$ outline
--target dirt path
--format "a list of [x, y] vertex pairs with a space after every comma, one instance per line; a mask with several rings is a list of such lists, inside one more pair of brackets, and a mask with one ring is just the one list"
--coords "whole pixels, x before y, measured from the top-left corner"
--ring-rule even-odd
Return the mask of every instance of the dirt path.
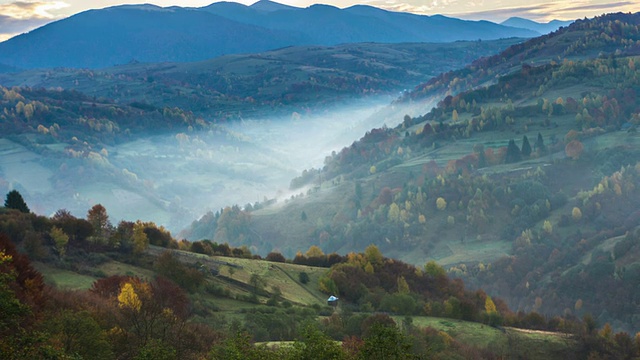
[[559, 332], [555, 332], [538, 330], [525, 329], [510, 327], [505, 327], [505, 329], [517, 332], [525, 333], [530, 334], [536, 334], [567, 338], [571, 338], [574, 336], [571, 334], [563, 333]]

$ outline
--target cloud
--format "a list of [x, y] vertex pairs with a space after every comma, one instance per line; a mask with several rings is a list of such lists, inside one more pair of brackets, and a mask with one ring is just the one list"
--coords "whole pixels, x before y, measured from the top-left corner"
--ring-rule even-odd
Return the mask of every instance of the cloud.
[[54, 13], [69, 6], [69, 4], [61, 1], [38, 1], [34, 2], [18, 1], [5, 4], [0, 4], [0, 41], [5, 40], [17, 34], [25, 32], [41, 26], [45, 24], [62, 17]]
[[[626, 12], [635, 12], [640, 11], [640, 5], [635, 1], [626, 1], [608, 2], [601, 0], [585, 0], [542, 2], [535, 2], [523, 0], [516, 0], [510, 1], [512, 7], [504, 8], [504, 2], [493, 0], [462, 1], [453, 0], [365, 0], [368, 4], [393, 11], [402, 11], [429, 15], [438, 14], [473, 20], [480, 20], [501, 21], [513, 16], [517, 16], [539, 21], [547, 21], [555, 19], [564, 20], [573, 20], [578, 18], [595, 16], [607, 12], [619, 11]], [[456, 9], [465, 9], [457, 12]]]
[[6, 4], [0, 4], [0, 14], [6, 16], [16, 19], [32, 19], [36, 18], [43, 19], [54, 19], [59, 17], [52, 12], [71, 6], [63, 1], [48, 1], [30, 2], [18, 1]]
[[602, 14], [606, 12], [619, 11], [627, 12], [630, 11], [640, 11], [640, 5], [634, 2], [628, 1], [622, 1], [610, 3], [593, 3], [593, 1], [575, 1], [571, 3], [563, 2], [542, 3], [530, 6], [497, 9], [460, 13], [452, 13], [449, 15], [469, 19], [483, 19], [504, 20], [510, 17], [516, 16], [526, 18], [537, 21], [547, 21], [555, 19], [564, 20], [571, 20], [584, 17], [590, 17]]

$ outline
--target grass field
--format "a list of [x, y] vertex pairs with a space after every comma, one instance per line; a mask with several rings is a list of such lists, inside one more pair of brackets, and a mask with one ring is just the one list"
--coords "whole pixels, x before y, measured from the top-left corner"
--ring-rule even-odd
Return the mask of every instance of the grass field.
[[34, 267], [43, 274], [46, 283], [57, 286], [57, 288], [71, 290], [85, 290], [90, 288], [93, 283], [97, 278], [91, 276], [79, 274], [71, 271], [63, 270], [48, 266], [48, 265], [40, 263], [34, 263]]
[[[558, 354], [566, 353], [572, 343], [572, 339], [560, 333], [527, 330], [512, 328], [495, 328], [484, 324], [451, 319], [419, 316], [421, 317], [413, 317], [413, 325], [420, 327], [432, 327], [440, 331], [445, 332], [462, 343], [492, 350], [509, 358], [543, 359], [558, 358]], [[403, 317], [396, 317], [396, 323], [402, 323]]]
[[106, 263], [105, 263], [98, 266], [98, 270], [102, 271], [106, 276], [119, 275], [123, 275], [136, 276], [142, 279], [149, 280], [153, 279], [155, 275], [153, 271], [116, 261], [111, 261]]
[[[232, 296], [247, 295], [252, 293], [251, 276], [256, 275], [263, 281], [264, 289], [269, 293], [273, 293], [275, 287], [280, 289], [283, 299], [292, 303], [307, 306], [316, 304], [324, 305], [326, 296], [317, 289], [318, 280], [328, 269], [295, 264], [271, 262], [263, 260], [259, 260], [218, 256], [209, 256], [176, 250], [172, 250], [173, 254], [182, 262], [188, 264], [194, 264], [199, 263], [210, 269], [216, 269], [220, 272], [218, 276], [210, 276], [209, 280], [230, 291]], [[306, 272], [309, 276], [309, 284], [302, 284], [299, 280], [300, 272]], [[159, 248], [151, 247], [148, 252], [153, 255], [157, 255], [166, 250]], [[260, 298], [261, 302], [265, 302], [267, 298]], [[231, 310], [232, 306], [226, 306]]]

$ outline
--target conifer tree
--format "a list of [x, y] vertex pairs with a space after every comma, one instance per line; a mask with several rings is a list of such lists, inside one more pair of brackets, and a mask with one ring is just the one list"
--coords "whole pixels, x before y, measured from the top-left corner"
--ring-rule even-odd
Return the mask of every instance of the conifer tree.
[[522, 156], [527, 157], [529, 157], [532, 151], [532, 149], [528, 139], [526, 135], [524, 137], [523, 135], [521, 154], [522, 152]]
[[18, 210], [24, 213], [30, 213], [30, 209], [28, 207], [21, 194], [16, 190], [12, 190], [6, 195], [6, 199], [4, 205], [4, 207]]
[[508, 146], [505, 161], [507, 163], [511, 163], [516, 162], [521, 160], [521, 152], [520, 150], [513, 139], [511, 139], [508, 144]]
[[535, 147], [537, 150], [539, 155], [542, 154], [544, 154], [546, 151], [546, 147], [545, 147], [543, 138], [541, 134], [542, 133], [538, 133], [537, 138], [535, 145]]

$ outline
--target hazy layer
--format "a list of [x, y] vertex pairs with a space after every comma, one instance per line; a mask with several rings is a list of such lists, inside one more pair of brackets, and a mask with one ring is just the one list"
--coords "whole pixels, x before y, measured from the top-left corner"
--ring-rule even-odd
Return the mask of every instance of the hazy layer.
[[32, 210], [41, 214], [50, 215], [60, 208], [66, 208], [79, 217], [84, 217], [91, 206], [99, 202], [105, 206], [114, 225], [122, 219], [132, 221], [139, 219], [164, 225], [176, 233], [210, 210], [215, 211], [225, 206], [238, 204], [242, 206], [269, 198], [289, 196], [288, 189], [290, 181], [305, 169], [323, 166], [324, 158], [333, 151], [337, 151], [363, 136], [367, 130], [385, 125], [394, 126], [402, 120], [401, 112], [394, 111], [392, 116], [379, 113], [391, 99], [386, 98], [360, 102], [356, 105], [312, 115], [293, 114], [287, 118], [249, 119], [222, 127], [215, 131], [146, 136], [125, 144], [108, 148], [108, 164], [92, 168], [94, 176], [85, 176], [88, 167], [86, 163], [66, 161], [64, 171], [76, 174], [73, 185], [56, 183], [54, 174], [62, 171], [58, 166], [13, 142], [4, 139], [0, 145], [0, 176], [5, 179], [4, 190], [15, 188], [22, 192]]

